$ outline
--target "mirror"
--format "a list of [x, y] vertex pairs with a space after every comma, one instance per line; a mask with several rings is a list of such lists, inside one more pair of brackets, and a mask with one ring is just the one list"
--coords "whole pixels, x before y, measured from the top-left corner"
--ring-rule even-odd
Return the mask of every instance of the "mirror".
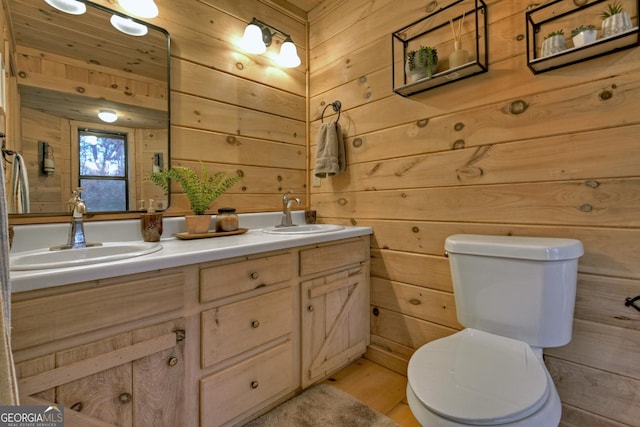
[[[11, 28], [15, 42], [16, 62], [6, 66], [16, 76], [17, 88], [16, 100], [8, 100], [7, 148], [20, 154], [25, 159], [29, 194], [29, 213], [22, 203], [8, 203], [12, 215], [68, 215], [67, 203], [73, 189], [82, 184], [89, 213], [135, 211], [148, 208], [148, 199], [154, 199], [158, 210], [167, 209], [169, 199], [157, 186], [145, 181], [153, 169], [169, 166], [169, 34], [163, 29], [131, 18], [127, 25], [144, 24], [147, 30], [146, 35], [134, 36], [118, 31], [111, 23], [112, 16], [128, 17], [87, 1], [86, 14], [74, 15], [57, 10], [43, 0], [7, 0]], [[96, 116], [102, 109], [117, 112], [117, 120], [112, 123], [104, 123]], [[101, 201], [112, 197], [118, 199], [116, 203], [101, 205]], [[83, 132], [90, 136], [86, 141], [79, 137]]]

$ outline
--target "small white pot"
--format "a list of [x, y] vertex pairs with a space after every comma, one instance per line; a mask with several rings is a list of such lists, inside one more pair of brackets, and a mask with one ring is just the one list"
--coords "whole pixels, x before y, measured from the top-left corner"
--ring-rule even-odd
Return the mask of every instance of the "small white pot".
[[575, 47], [581, 47], [587, 44], [592, 43], [596, 40], [597, 36], [597, 30], [586, 30], [579, 33], [572, 38], [573, 43]]
[[631, 20], [629, 14], [626, 12], [622, 12], [611, 16], [603, 20], [602, 25], [602, 37], [609, 37], [630, 30], [632, 26]]
[[556, 54], [561, 52], [566, 49], [566, 40], [564, 35], [555, 35], [544, 39], [542, 47], [541, 56], [544, 57]]

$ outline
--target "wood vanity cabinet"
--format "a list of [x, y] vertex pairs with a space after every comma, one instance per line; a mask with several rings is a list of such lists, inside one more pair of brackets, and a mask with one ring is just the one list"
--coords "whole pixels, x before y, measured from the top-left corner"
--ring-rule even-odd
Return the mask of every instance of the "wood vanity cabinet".
[[353, 238], [127, 276], [19, 293], [13, 297], [13, 347], [22, 401], [31, 404], [59, 403], [65, 405], [65, 425], [88, 427], [108, 426], [141, 427], [209, 427], [241, 425], [336, 371], [364, 353], [369, 342], [369, 236]]

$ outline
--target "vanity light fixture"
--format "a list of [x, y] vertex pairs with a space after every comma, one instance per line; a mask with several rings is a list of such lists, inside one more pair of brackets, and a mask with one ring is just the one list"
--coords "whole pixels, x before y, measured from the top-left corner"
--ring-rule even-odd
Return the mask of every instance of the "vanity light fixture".
[[133, 36], [143, 36], [147, 34], [148, 30], [147, 26], [133, 21], [132, 19], [123, 17], [118, 15], [113, 14], [110, 20], [111, 24], [118, 30], [126, 34]]
[[284, 68], [293, 68], [299, 66], [301, 61], [297, 53], [296, 47], [289, 35], [272, 26], [261, 21], [254, 17], [246, 28], [243, 36], [239, 43], [241, 48], [249, 53], [258, 54], [264, 53], [268, 47], [272, 44], [273, 36], [279, 34], [284, 37], [284, 41], [281, 47], [280, 52], [275, 61]]
[[98, 114], [98, 117], [103, 121], [107, 123], [111, 123], [115, 122], [118, 118], [118, 116], [116, 112], [112, 110], [100, 110]]
[[153, 18], [158, 16], [159, 12], [158, 8], [154, 1], [155, 0], [118, 0], [121, 7], [129, 13], [138, 17], [145, 18]]
[[86, 4], [82, 2], [75, 0], [45, 0], [46, 3], [55, 8], [66, 13], [77, 15], [83, 15], [86, 11]]

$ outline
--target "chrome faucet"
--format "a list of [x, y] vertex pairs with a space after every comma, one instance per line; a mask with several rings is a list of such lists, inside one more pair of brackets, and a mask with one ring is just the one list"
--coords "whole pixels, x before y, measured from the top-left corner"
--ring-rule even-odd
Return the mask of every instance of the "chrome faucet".
[[83, 224], [83, 214], [87, 213], [86, 205], [83, 199], [81, 199], [81, 192], [85, 190], [81, 186], [72, 192], [72, 196], [67, 203], [72, 214], [72, 220], [66, 245], [62, 245], [51, 247], [50, 250], [76, 249], [80, 248], [84, 248], [92, 246], [100, 246], [100, 243], [86, 243], [85, 234]]
[[86, 212], [86, 204], [81, 198], [81, 192], [85, 190], [81, 187], [79, 187], [72, 192], [72, 196], [68, 202], [69, 209], [72, 211], [72, 220], [67, 242], [67, 246], [74, 249], [77, 248], [82, 248], [86, 247], [86, 243], [83, 222], [83, 216]]
[[294, 202], [299, 206], [302, 204], [299, 198], [290, 198], [287, 196], [293, 192], [289, 191], [283, 195], [282, 203], [283, 205], [283, 214], [282, 218], [281, 223], [278, 227], [290, 227], [296, 225], [292, 223], [291, 213], [291, 207]]

